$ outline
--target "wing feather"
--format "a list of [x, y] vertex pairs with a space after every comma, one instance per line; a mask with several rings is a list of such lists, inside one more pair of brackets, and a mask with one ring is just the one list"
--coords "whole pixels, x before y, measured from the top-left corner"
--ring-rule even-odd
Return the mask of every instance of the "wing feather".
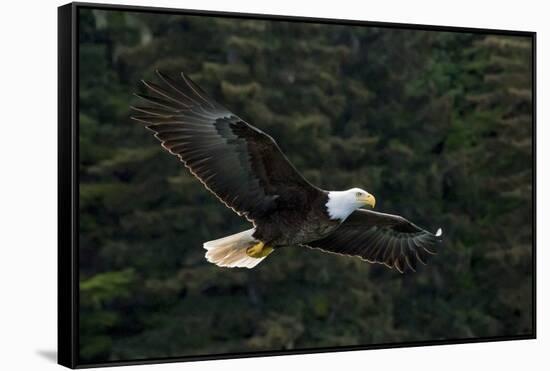
[[130, 107], [138, 113], [132, 118], [154, 132], [154, 136], [161, 142], [162, 147], [179, 158], [194, 176], [223, 203], [237, 213], [252, 221], [267, 215], [276, 208], [275, 200], [285, 194], [303, 192], [301, 199], [307, 202], [321, 192], [302, 177], [288, 160], [274, 140], [268, 135], [243, 120], [215, 101], [202, 89], [187, 76], [182, 74], [178, 80], [156, 71], [161, 83], [142, 81], [149, 94], [134, 94], [148, 104]]
[[359, 209], [354, 212], [342, 223], [338, 229], [328, 236], [322, 239], [303, 244], [308, 247], [315, 248], [334, 253], [359, 257], [370, 262], [382, 264], [395, 269], [402, 273], [408, 270], [417, 271], [417, 261], [426, 264], [429, 256], [436, 253], [436, 248], [442, 241], [442, 234], [434, 234], [419, 227], [400, 216]]

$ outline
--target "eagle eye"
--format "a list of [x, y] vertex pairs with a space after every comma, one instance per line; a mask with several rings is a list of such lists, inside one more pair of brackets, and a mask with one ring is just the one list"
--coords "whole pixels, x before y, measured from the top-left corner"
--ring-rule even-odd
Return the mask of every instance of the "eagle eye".
[[359, 197], [363, 194], [361, 192], [356, 192], [356, 197]]

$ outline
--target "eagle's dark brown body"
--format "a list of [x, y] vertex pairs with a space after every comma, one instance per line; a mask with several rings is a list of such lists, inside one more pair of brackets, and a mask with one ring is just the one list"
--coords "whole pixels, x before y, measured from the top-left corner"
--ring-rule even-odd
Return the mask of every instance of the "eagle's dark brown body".
[[[256, 231], [252, 236], [267, 245], [275, 248], [285, 246], [303, 244], [323, 238], [333, 232], [340, 224], [340, 220], [331, 220], [326, 210], [326, 206], [328, 199], [327, 191], [318, 190], [312, 191], [305, 197], [294, 197], [294, 199], [287, 199], [283, 197], [277, 200], [278, 207], [271, 213], [257, 221]], [[291, 195], [299, 195], [302, 193], [296, 192]]]

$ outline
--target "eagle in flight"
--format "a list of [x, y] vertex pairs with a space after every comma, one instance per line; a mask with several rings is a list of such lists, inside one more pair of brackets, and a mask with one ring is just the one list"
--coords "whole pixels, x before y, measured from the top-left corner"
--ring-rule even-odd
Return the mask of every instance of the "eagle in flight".
[[178, 157], [194, 176], [225, 205], [252, 223], [253, 228], [225, 237], [204, 243], [207, 260], [219, 266], [253, 268], [274, 251], [284, 246], [304, 246], [342, 255], [355, 256], [372, 263], [380, 263], [403, 272], [408, 269], [416, 271], [418, 261], [425, 264], [429, 256], [435, 253], [435, 247], [443, 241], [441, 228], [434, 234], [417, 226], [401, 216], [361, 209], [365, 206], [375, 207], [375, 197], [364, 189], [354, 188], [342, 191], [326, 191], [311, 184], [293, 166], [272, 137], [242, 119], [214, 100], [186, 75], [174, 79], [156, 70], [160, 84], [142, 81], [150, 94], [135, 94], [145, 102], [143, 106], [132, 106], [135, 114], [132, 118], [151, 130], [167, 151]]

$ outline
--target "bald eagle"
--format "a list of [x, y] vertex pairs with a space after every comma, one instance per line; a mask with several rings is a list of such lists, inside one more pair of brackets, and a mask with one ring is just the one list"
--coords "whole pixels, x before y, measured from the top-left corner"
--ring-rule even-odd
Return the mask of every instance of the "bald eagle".
[[287, 246], [302, 246], [339, 254], [358, 257], [372, 263], [380, 263], [403, 272], [409, 269], [415, 271], [419, 262], [426, 264], [428, 256], [435, 253], [435, 248], [442, 240], [441, 228], [434, 234], [419, 227], [400, 216], [361, 209], [365, 206], [375, 207], [375, 197], [364, 189], [354, 188], [343, 191], [326, 191], [311, 184], [292, 165], [272, 137], [248, 123], [214, 100], [185, 74], [174, 79], [156, 70], [160, 83], [142, 81], [150, 94], [135, 94], [145, 102], [143, 106], [131, 106], [135, 113], [132, 118], [151, 130], [167, 151], [178, 157], [192, 174], [225, 205], [252, 223], [253, 228], [225, 237], [204, 243], [207, 261], [222, 267], [240, 267], [253, 268], [275, 250]]

